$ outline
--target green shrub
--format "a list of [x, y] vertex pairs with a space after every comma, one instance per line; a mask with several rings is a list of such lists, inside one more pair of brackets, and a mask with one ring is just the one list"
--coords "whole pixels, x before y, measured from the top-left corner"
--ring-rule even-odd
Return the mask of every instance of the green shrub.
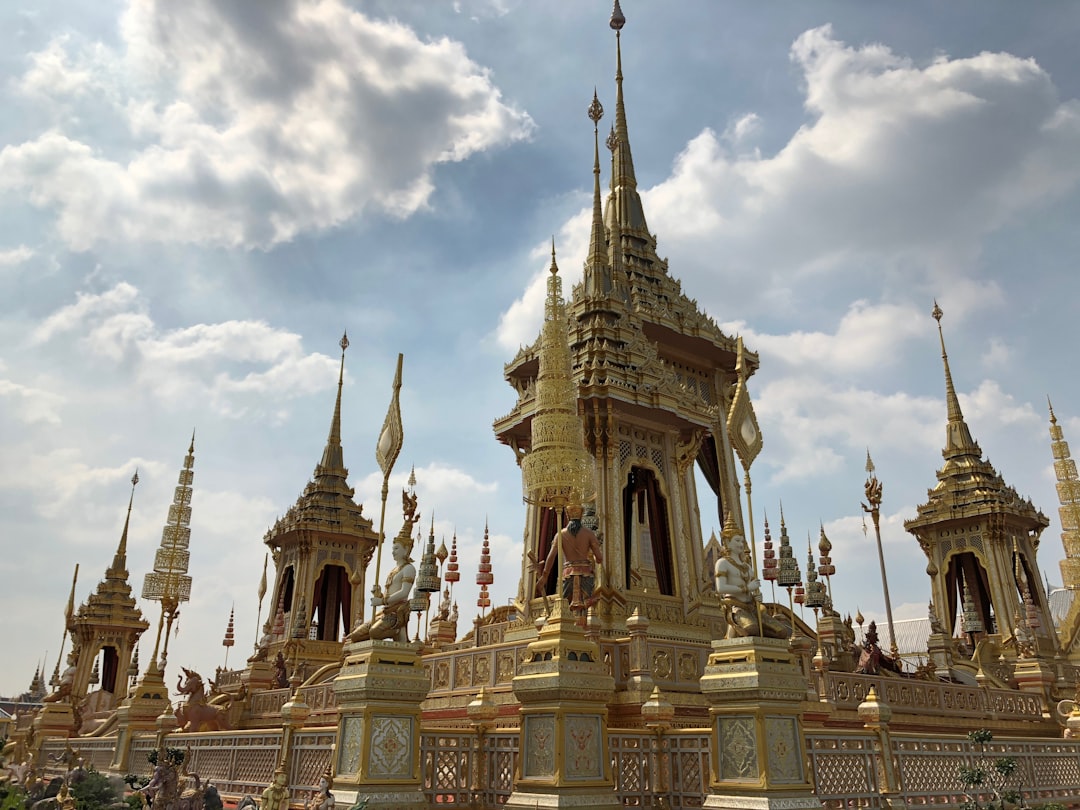
[[72, 796], [75, 800], [78, 810], [104, 810], [122, 799], [116, 792], [107, 777], [94, 769], [89, 769], [82, 778], [77, 781], [73, 779], [70, 788]]

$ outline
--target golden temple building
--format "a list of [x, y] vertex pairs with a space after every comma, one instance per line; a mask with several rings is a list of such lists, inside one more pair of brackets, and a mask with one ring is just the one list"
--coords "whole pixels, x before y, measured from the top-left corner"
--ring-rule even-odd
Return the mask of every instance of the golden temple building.
[[[148, 626], [130, 593], [126, 557], [128, 523], [104, 579], [82, 608], [66, 610], [72, 663], [38, 710], [16, 718], [4, 756], [42, 773], [60, 773], [72, 751], [99, 771], [150, 773], [149, 752], [186, 749], [185, 770], [215, 784], [226, 800], [287, 795], [286, 806], [319, 807], [331, 785], [344, 807], [610, 807], [815, 808], [958, 807], [963, 799], [956, 773], [976, 755], [967, 731], [991, 730], [997, 755], [1017, 757], [1026, 801], [1080, 801], [1080, 599], [1080, 478], [1052, 409], [1050, 435], [1060, 501], [1066, 602], [1057, 606], [1040, 577], [1036, 553], [1050, 520], [986, 461], [959, 406], [936, 304], [946, 388], [946, 438], [936, 483], [905, 527], [925, 554], [932, 602], [919, 650], [906, 650], [890, 614], [888, 631], [843, 614], [824, 526], [814, 555], [793, 547], [781, 512], [777, 555], [767, 521], [758, 547], [749, 470], [764, 446], [748, 391], [760, 357], [738, 337], [725, 334], [669, 271], [637, 189], [622, 63], [623, 12], [616, 0], [610, 22], [616, 38], [614, 122], [604, 136], [599, 97], [589, 107], [594, 141], [591, 227], [583, 280], [565, 296], [553, 245], [543, 332], [504, 367], [518, 399], [509, 413], [494, 419], [494, 439], [513, 450], [527, 504], [516, 597], [463, 629], [437, 574], [448, 552], [415, 537], [420, 505], [410, 487], [383, 530], [356, 501], [341, 445], [345, 336], [329, 436], [303, 493], [263, 537], [272, 562], [260, 642], [243, 665], [211, 673], [175, 672], [185, 698], [173, 707], [157, 648], [140, 680], [133, 652]], [[162, 622], [173, 620], [186, 570], [194, 439], [163, 536]], [[395, 417], [401, 367], [377, 455], [386, 482], [401, 444]], [[432, 605], [426, 638], [408, 641], [408, 616]], [[880, 486], [868, 462], [867, 511], [879, 518]], [[766, 599], [762, 580], [787, 588], [787, 605]], [[491, 580], [486, 532], [478, 582], [486, 589]], [[715, 517], [722, 533], [704, 538], [701, 525]], [[458, 578], [456, 537], [446, 583]], [[795, 602], [813, 611], [812, 624], [794, 610]], [[709, 488], [699, 493], [695, 467]]]

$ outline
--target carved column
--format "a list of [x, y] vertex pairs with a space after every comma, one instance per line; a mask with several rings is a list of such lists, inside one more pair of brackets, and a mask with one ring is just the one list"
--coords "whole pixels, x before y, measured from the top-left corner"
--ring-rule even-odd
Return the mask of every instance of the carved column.
[[822, 805], [812, 791], [807, 771], [799, 703], [805, 698], [807, 681], [795, 656], [789, 649], [787, 640], [750, 637], [713, 641], [713, 649], [700, 684], [702, 692], [710, 701], [710, 718], [712, 731], [709, 794], [703, 807], [730, 810], [737, 808], [784, 808], [788, 810], [820, 809]]
[[874, 733], [873, 747], [877, 783], [883, 808], [904, 807], [905, 803], [899, 792], [899, 786], [893, 762], [891, 740], [888, 723], [891, 718], [891, 708], [883, 701], [878, 699], [875, 689], [872, 685], [864, 700], [858, 707], [858, 715], [864, 722], [864, 727]]
[[557, 600], [552, 615], [528, 649], [529, 659], [513, 680], [513, 691], [521, 706], [520, 756], [513, 792], [505, 806], [509, 810], [532, 810], [537, 807], [552, 808], [590, 808], [594, 810], [615, 810], [621, 806], [613, 786], [607, 734], [607, 705], [614, 693], [614, 682], [599, 660], [599, 647], [586, 639], [582, 630], [568, 617], [563, 620], [564, 600]]
[[345, 645], [345, 663], [333, 683], [339, 712], [336, 776], [333, 783], [338, 802], [348, 806], [365, 800], [368, 810], [402, 810], [426, 808], [422, 787], [420, 767], [420, 703], [427, 695], [429, 684], [421, 662], [418, 645], [376, 640]]

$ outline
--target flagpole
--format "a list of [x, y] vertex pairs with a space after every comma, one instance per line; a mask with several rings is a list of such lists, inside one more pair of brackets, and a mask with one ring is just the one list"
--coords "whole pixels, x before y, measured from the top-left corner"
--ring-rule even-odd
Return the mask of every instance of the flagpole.
[[385, 538], [385, 517], [390, 475], [403, 443], [403, 432], [401, 422], [399, 396], [402, 380], [403, 354], [399, 353], [394, 381], [392, 398], [376, 449], [376, 458], [384, 475], [381, 496], [381, 512], [377, 548], [375, 577], [372, 589], [372, 596], [381, 599], [383, 595], [379, 584], [380, 580], [382, 550]]

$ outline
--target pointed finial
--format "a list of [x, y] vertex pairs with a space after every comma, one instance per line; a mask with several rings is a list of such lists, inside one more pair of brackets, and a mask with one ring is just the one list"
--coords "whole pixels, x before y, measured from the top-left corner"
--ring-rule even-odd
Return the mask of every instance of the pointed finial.
[[974, 440], [964, 418], [956, 392], [952, 377], [941, 324], [943, 313], [935, 298], [932, 315], [938, 326], [946, 386], [947, 425], [946, 445], [942, 454], [947, 458], [964, 455], [981, 456], [982, 451]]
[[599, 120], [603, 117], [604, 112], [603, 107], [599, 101], [596, 89], [594, 87], [594, 95], [591, 104], [589, 105], [587, 114], [589, 118], [594, 124], [594, 128], [597, 128]]
[[558, 273], [558, 269], [556, 261], [556, 256], [555, 241], [554, 236], [552, 236], [551, 251], [551, 264], [549, 269], [551, 274], [554, 275]]
[[867, 473], [869, 473], [872, 478], [876, 468], [872, 460], [869, 449], [867, 448], [865, 469]]
[[609, 24], [612, 29], [619, 33], [626, 23], [626, 19], [621, 9], [619, 0], [614, 0], [613, 8]]
[[408, 484], [411, 492], [415, 490], [415, 486], [417, 482], [415, 471], [415, 465], [412, 465], [410, 475], [408, 480]]
[[1049, 395], [1047, 395], [1047, 399], [1050, 418], [1051, 424], [1056, 425], [1057, 421]]
[[190, 455], [194, 453], [195, 429], [193, 428], [191, 439], [188, 450], [188, 454]]
[[[139, 481], [137, 468], [131, 479], [131, 491], [125, 521], [120, 540], [110, 571], [115, 573], [116, 576], [126, 569], [126, 550], [130, 520], [130, 516], [132, 511], [134, 490]], [[189, 454], [193, 451], [189, 450]]]
[[350, 344], [347, 335], [347, 330], [344, 332], [339, 344], [342, 351], [342, 355], [346, 351]]
[[779, 509], [780, 513], [781, 525], [783, 527], [785, 526], [784, 509], [783, 511], [782, 499], [779, 502]]
[[606, 146], [610, 151], [614, 152], [617, 147], [619, 142], [618, 137], [615, 131], [614, 124], [612, 124], [609, 134], [605, 141]]

